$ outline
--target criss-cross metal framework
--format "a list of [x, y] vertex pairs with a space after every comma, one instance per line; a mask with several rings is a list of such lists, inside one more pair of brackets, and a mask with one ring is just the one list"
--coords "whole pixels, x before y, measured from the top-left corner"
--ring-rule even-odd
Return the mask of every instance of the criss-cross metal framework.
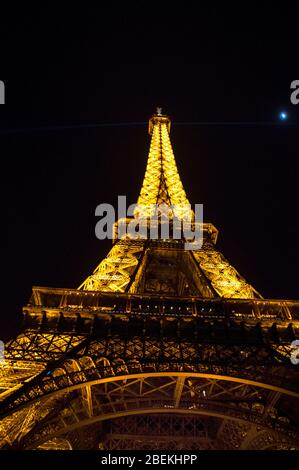
[[[299, 301], [266, 300], [238, 273], [215, 247], [218, 232], [211, 223], [203, 223], [203, 247], [199, 250], [185, 251], [184, 240], [165, 239], [143, 240], [116, 236], [111, 251], [78, 289], [60, 289], [34, 287], [30, 301], [23, 309], [24, 321], [21, 333], [6, 345], [4, 361], [0, 362], [0, 448], [24, 449], [299, 449], [299, 367], [291, 362], [292, 342], [299, 337]], [[159, 112], [150, 119], [149, 128], [151, 143], [146, 171], [136, 211], [145, 221], [151, 214], [152, 204], [167, 204], [179, 219], [193, 215], [178, 173], [169, 137], [170, 119]]]

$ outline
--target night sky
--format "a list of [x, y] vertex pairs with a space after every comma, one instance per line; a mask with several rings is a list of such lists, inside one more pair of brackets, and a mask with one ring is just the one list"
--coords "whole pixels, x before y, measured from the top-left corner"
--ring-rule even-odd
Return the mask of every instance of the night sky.
[[[62, 6], [17, 7], [0, 15], [0, 78], [6, 85], [6, 104], [0, 107], [1, 201], [1, 288], [0, 339], [7, 339], [16, 334], [20, 323], [22, 306], [29, 300], [32, 285], [75, 288], [87, 277], [110, 249], [111, 241], [98, 241], [94, 234], [96, 205], [104, 202], [116, 204], [117, 195], [127, 195], [129, 204], [136, 202], [144, 174], [149, 144], [146, 121], [160, 104], [172, 120], [171, 138], [182, 181], [191, 203], [204, 203], [204, 220], [213, 222], [220, 231], [218, 247], [232, 264], [266, 298], [299, 299], [298, 276], [299, 254], [298, 185], [299, 107], [290, 103], [290, 82], [299, 78], [298, 15], [289, 7], [240, 5], [238, 10], [226, 5], [209, 7], [207, 2], [190, 2], [184, 9], [172, 2], [115, 2], [109, 6], [90, 7], [64, 2]], [[287, 122], [279, 121], [278, 115], [282, 111], [289, 113]]]

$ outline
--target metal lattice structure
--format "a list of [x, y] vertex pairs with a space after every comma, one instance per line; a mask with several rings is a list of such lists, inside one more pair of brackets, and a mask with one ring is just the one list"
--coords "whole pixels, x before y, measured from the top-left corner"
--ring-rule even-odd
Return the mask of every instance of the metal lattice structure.
[[[299, 301], [264, 299], [236, 270], [215, 247], [218, 231], [211, 223], [203, 223], [203, 247], [194, 251], [184, 250], [184, 239], [139, 240], [129, 236], [119, 237], [116, 229], [112, 250], [78, 289], [66, 289], [34, 287], [30, 301], [23, 309], [24, 321], [21, 333], [6, 345], [4, 361], [0, 362], [0, 447], [14, 449], [289, 449], [299, 449], [299, 367], [291, 363], [291, 344], [299, 335]], [[169, 137], [170, 119], [159, 111], [150, 119], [149, 130], [151, 141], [147, 167], [136, 211], [145, 221], [151, 214], [153, 204], [165, 204], [179, 219], [192, 218], [193, 214], [178, 173]]]

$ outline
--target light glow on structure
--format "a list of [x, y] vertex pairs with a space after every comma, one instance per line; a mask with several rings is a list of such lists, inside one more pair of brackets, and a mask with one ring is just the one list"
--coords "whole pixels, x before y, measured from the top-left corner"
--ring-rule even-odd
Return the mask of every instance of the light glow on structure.
[[[116, 426], [115, 439], [120, 439], [119, 448], [124, 450], [129, 429], [138, 445], [148, 439], [153, 426], [156, 430], [154, 450], [165, 444], [158, 433], [166, 431], [172, 447], [174, 437], [182, 450], [188, 441], [180, 439], [189, 428], [190, 446], [197, 445], [199, 436], [193, 434], [192, 421], [203, 416], [207, 427], [211, 423], [208, 448], [242, 449], [259, 449], [271, 446], [288, 449], [299, 437], [294, 436], [293, 420], [286, 421], [285, 408], [286, 400], [290, 400], [289, 410], [297, 409], [299, 397], [297, 367], [289, 368], [291, 355], [297, 362], [297, 342], [287, 343], [299, 329], [299, 301], [265, 300], [238, 272], [216, 248], [218, 230], [210, 223], [203, 223], [203, 244], [201, 248], [189, 251], [184, 248], [184, 238], [164, 237], [161, 232], [158, 239], [136, 239], [129, 234], [122, 237], [119, 223], [130, 223], [130, 218], [120, 219], [114, 226], [113, 246], [108, 254], [78, 289], [33, 287], [31, 299], [24, 309], [24, 328], [18, 336], [6, 344], [4, 360], [0, 361], [0, 448], [45, 449], [71, 449], [77, 439], [70, 438], [74, 431], [88, 442], [93, 433], [89, 426], [98, 425], [97, 434], [102, 421]], [[153, 206], [164, 204], [174, 210], [173, 218], [192, 220], [194, 215], [179, 176], [169, 137], [170, 119], [159, 110], [149, 121], [151, 143], [144, 179], [138, 200], [137, 215], [147, 224]], [[98, 447], [108, 450], [114, 432], [108, 432]], [[150, 414], [153, 418], [140, 427], [137, 419], [146, 419]], [[215, 441], [215, 419], [220, 422]], [[183, 433], [177, 431], [180, 422]]]
[[[156, 205], [169, 207], [169, 215], [173, 210], [173, 216], [180, 220], [194, 221], [194, 214], [179, 175], [169, 135], [171, 122], [168, 116], [162, 115], [160, 107], [157, 114], [153, 115], [149, 121], [149, 132], [151, 140], [145, 174], [135, 210], [135, 216], [142, 220], [147, 224], [149, 219], [154, 215], [153, 211]], [[117, 240], [117, 231], [115, 227], [114, 231], [116, 238], [113, 247], [106, 257], [97, 267], [93, 273], [80, 285], [79, 289], [90, 290], [100, 290], [114, 292], [134, 292], [138, 278], [142, 273], [142, 265], [141, 260], [146, 250], [145, 243], [132, 243], [132, 238], [127, 233], [123, 240]], [[199, 250], [193, 250], [193, 256], [200, 269], [209, 280], [216, 294], [225, 298], [253, 298], [261, 296], [229, 263], [222, 254], [214, 250], [214, 243], [207, 243]], [[114, 225], [124, 223], [126, 219], [122, 219]]]

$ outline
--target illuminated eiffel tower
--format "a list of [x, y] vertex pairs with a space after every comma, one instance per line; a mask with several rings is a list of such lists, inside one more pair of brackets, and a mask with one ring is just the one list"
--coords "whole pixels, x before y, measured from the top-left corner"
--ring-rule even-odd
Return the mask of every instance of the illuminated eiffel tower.
[[[211, 223], [203, 223], [203, 248], [195, 250], [184, 250], [184, 239], [137, 239], [118, 236], [117, 223], [112, 250], [78, 289], [33, 287], [31, 299], [23, 310], [24, 319], [22, 332], [6, 345], [5, 360], [0, 363], [0, 444], [2, 448], [27, 449], [299, 449], [299, 366], [293, 365], [291, 344], [299, 335], [299, 301], [266, 300], [236, 271], [216, 248], [217, 230]], [[178, 173], [170, 141], [170, 119], [158, 109], [148, 122], [151, 141], [146, 171], [138, 202], [139, 211], [146, 217], [149, 205], [162, 203], [180, 207], [189, 203]]]

